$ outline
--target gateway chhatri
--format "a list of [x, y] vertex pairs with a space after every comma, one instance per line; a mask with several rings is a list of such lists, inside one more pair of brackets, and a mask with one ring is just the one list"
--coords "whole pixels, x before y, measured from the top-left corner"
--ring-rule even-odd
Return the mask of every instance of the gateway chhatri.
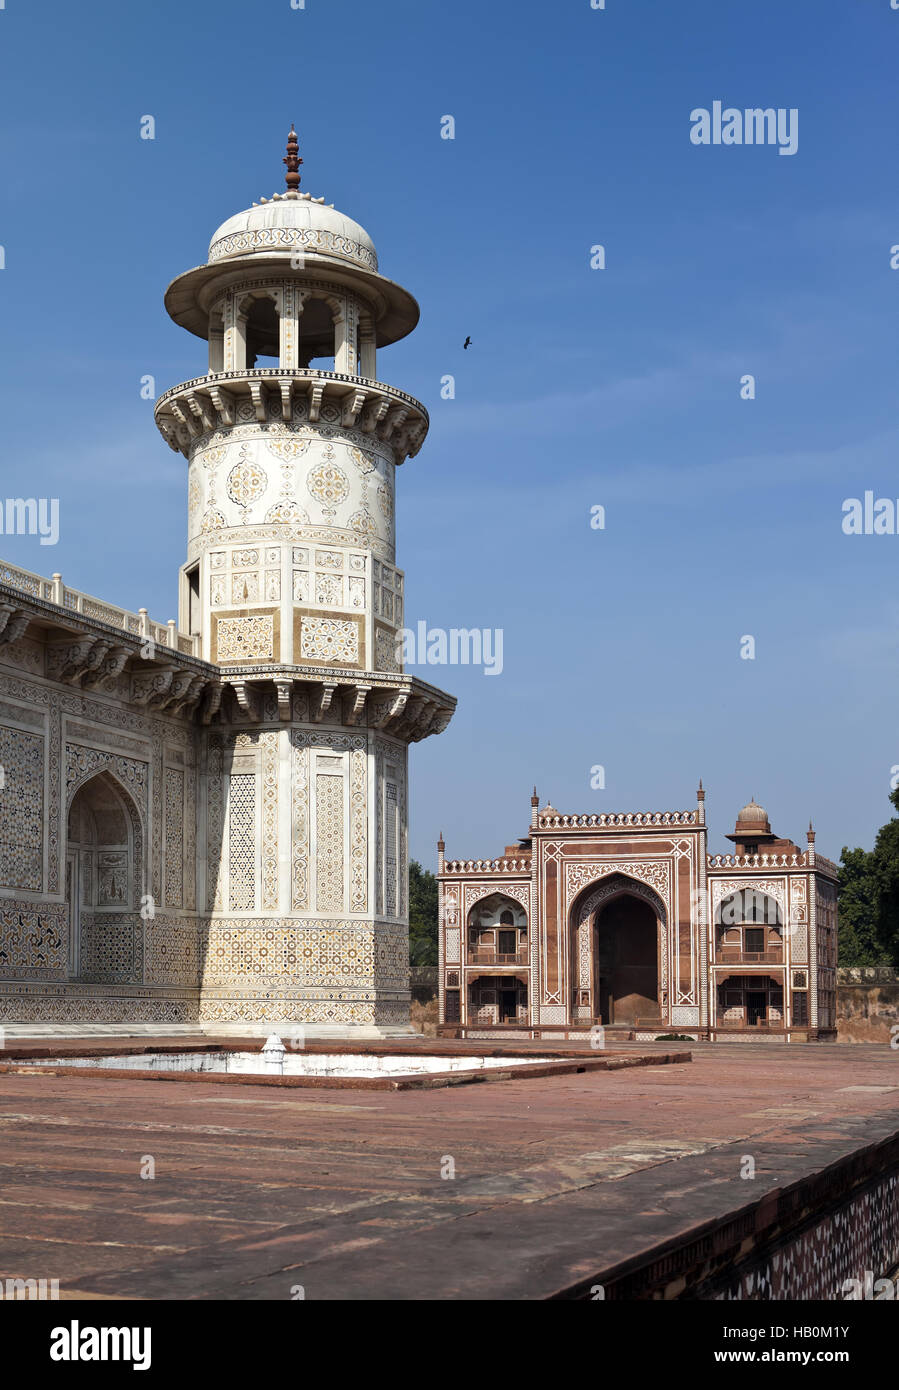
[[180, 578], [180, 623], [158, 624], [47, 578], [8, 566], [0, 569], [0, 758], [7, 780], [0, 802], [0, 1018], [17, 1022], [408, 1025], [407, 746], [447, 727], [456, 701], [399, 668], [397, 635], [403, 624], [404, 579], [395, 562], [394, 470], [422, 447], [428, 414], [413, 397], [378, 380], [377, 350], [411, 333], [419, 317], [414, 298], [379, 272], [375, 246], [361, 225], [300, 190], [298, 143], [290, 130], [286, 192], [229, 218], [212, 236], [207, 262], [174, 280], [164, 302], [174, 321], [208, 343], [208, 371], [166, 392], [155, 405], [158, 429], [188, 467], [188, 557]]

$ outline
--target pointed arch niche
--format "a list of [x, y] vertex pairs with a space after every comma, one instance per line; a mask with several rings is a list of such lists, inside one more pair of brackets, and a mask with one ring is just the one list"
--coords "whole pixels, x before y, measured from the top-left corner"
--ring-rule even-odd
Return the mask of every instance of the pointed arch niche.
[[71, 797], [67, 818], [66, 864], [66, 893], [69, 933], [68, 975], [71, 980], [94, 983], [140, 983], [142, 978], [143, 941], [140, 911], [143, 852], [143, 836], [140, 814], [130, 795], [109, 771], [100, 771], [80, 783]]

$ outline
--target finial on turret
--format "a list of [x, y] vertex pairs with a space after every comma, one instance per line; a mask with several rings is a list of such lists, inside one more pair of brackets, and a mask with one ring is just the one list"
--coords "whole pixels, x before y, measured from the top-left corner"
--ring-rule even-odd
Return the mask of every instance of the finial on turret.
[[287, 166], [286, 181], [289, 196], [298, 194], [301, 178], [299, 171], [300, 165], [304, 162], [299, 155], [299, 148], [298, 139], [293, 122], [287, 141], [287, 155], [282, 162]]

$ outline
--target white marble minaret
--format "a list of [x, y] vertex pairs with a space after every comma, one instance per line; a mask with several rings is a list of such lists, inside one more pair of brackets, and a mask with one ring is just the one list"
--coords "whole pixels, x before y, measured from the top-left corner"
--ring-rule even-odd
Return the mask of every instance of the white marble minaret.
[[401, 671], [397, 638], [403, 623], [403, 573], [395, 566], [395, 469], [421, 448], [429, 422], [420, 402], [378, 379], [377, 351], [413, 330], [419, 309], [405, 289], [380, 275], [374, 245], [362, 226], [300, 189], [298, 143], [292, 129], [287, 151], [287, 190], [228, 219], [212, 236], [207, 263], [178, 277], [168, 288], [165, 305], [174, 321], [209, 344], [208, 372], [165, 392], [156, 405], [156, 421], [168, 444], [188, 459], [188, 560], [182, 571], [180, 629], [200, 636], [201, 656], [221, 669], [222, 683], [204, 705], [197, 905], [203, 913], [201, 1019], [214, 1022], [403, 1024], [408, 1018], [407, 921], [407, 745], [447, 726], [455, 700]]

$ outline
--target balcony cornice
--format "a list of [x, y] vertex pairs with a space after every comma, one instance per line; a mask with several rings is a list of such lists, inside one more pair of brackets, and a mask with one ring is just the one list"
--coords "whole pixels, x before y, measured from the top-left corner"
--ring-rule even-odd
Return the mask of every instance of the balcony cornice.
[[[223, 667], [204, 661], [183, 648], [197, 641], [146, 619], [104, 606], [103, 611], [112, 619], [120, 611], [122, 626], [5, 583], [0, 583], [0, 649], [36, 629], [47, 650], [46, 679], [87, 690], [112, 691], [122, 673], [130, 678], [130, 702], [151, 710], [193, 719], [196, 714], [204, 724], [224, 722], [269, 723], [293, 720], [293, 692], [298, 689], [308, 698], [310, 721], [376, 731], [410, 744], [445, 730], [456, 707], [456, 698], [415, 677], [403, 674], [305, 666]], [[54, 582], [20, 572], [49, 592]], [[6, 566], [8, 580], [14, 572]]]
[[249, 398], [253, 406], [253, 419], [261, 425], [297, 421], [315, 426], [321, 419], [322, 406], [330, 402], [340, 407], [340, 426], [365, 433], [391, 444], [397, 464], [417, 454], [427, 433], [430, 419], [424, 406], [412, 396], [388, 384], [347, 374], [309, 369], [260, 368], [215, 373], [192, 379], [167, 390], [157, 401], [154, 412], [158, 428], [172, 450], [189, 457], [194, 442], [218, 429], [228, 429], [238, 423], [238, 404]]

